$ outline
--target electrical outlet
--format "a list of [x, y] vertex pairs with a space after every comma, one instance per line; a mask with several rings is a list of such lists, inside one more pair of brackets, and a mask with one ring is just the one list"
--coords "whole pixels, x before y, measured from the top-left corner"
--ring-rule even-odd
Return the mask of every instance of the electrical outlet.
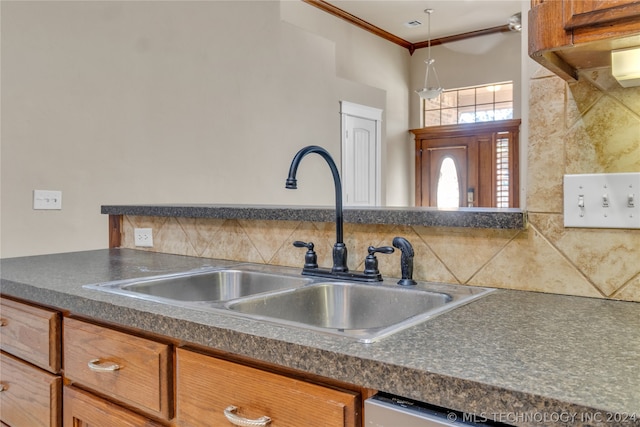
[[152, 228], [134, 228], [134, 238], [135, 246], [140, 247], [153, 247]]
[[33, 210], [62, 210], [62, 191], [42, 190], [33, 190]]

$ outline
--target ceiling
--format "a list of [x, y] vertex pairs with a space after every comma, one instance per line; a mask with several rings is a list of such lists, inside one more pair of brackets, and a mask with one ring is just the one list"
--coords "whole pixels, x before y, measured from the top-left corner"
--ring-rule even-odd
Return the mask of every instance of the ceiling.
[[[431, 17], [431, 38], [434, 39], [506, 25], [510, 16], [521, 11], [523, 3], [529, 4], [529, 0], [411, 0], [407, 1], [385, 0], [325, 0], [325, 2], [342, 10], [410, 43], [425, 42], [428, 38], [428, 15], [423, 11], [428, 8], [433, 9]], [[417, 20], [423, 24], [409, 29], [405, 23]]]

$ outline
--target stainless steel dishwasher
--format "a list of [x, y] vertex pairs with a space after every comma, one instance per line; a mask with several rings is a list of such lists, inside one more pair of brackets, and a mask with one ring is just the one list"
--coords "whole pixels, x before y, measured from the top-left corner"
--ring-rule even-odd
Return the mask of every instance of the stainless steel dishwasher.
[[419, 403], [412, 400], [380, 393], [366, 400], [364, 414], [366, 427], [421, 427], [464, 426], [497, 426], [505, 424], [493, 423], [485, 419], [479, 420], [475, 416]]

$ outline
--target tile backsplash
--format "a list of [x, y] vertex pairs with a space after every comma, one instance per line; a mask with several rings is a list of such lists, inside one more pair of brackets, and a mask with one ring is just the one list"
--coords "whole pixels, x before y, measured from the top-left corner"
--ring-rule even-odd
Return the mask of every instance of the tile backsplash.
[[[498, 230], [409, 226], [345, 224], [345, 242], [349, 250], [349, 267], [361, 271], [368, 246], [390, 245], [394, 236], [405, 236], [415, 249], [414, 278], [423, 280], [627, 300], [640, 302], [640, 230], [572, 229], [563, 227], [563, 175], [577, 173], [640, 172], [640, 88], [622, 89], [612, 78], [608, 69], [584, 71], [578, 82], [569, 84], [542, 69], [531, 80], [527, 190], [528, 227], [524, 230]], [[304, 261], [304, 249], [292, 247], [293, 240], [314, 241], [321, 266], [331, 266], [331, 250], [335, 236], [334, 224], [290, 221], [264, 221], [124, 216], [122, 247], [134, 248], [133, 227], [153, 227], [154, 251], [178, 254], [301, 267]], [[400, 277], [399, 252], [389, 255], [378, 255], [381, 273], [386, 277]]]

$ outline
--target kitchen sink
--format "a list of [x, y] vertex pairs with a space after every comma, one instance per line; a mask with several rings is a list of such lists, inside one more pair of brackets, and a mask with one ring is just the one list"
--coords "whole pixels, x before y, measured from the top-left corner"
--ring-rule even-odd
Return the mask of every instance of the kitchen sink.
[[393, 281], [366, 284], [353, 282], [304, 277], [286, 268], [235, 266], [231, 268], [209, 268], [164, 275], [87, 285], [83, 287], [176, 306], [220, 313], [351, 338], [367, 344], [476, 299], [488, 293], [492, 289], [433, 283], [420, 282], [417, 286], [399, 286]]
[[87, 288], [94, 289], [151, 300], [179, 305], [185, 303], [226, 301], [265, 292], [269, 292], [301, 286], [312, 281], [306, 278], [253, 271], [236, 269], [219, 269], [211, 271], [195, 271], [121, 281], [85, 286]]
[[435, 291], [384, 285], [362, 284], [343, 282], [328, 282], [310, 285], [305, 287], [228, 302], [225, 306], [231, 311], [254, 318], [292, 326], [307, 328], [354, 338], [362, 342], [370, 342], [423, 321], [428, 318], [474, 299], [489, 291], [485, 288], [461, 292], [453, 286], [436, 285], [440, 289]]

